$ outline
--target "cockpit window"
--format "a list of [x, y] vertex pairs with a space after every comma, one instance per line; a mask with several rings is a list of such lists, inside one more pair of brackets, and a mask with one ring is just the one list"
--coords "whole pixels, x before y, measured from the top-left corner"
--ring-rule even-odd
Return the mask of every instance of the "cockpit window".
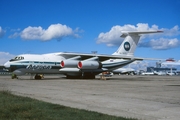
[[15, 58], [10, 60], [11, 61], [23, 60], [25, 58], [21, 56], [18, 56], [16, 57]]
[[20, 56], [16, 57], [15, 56], [15, 60], [21, 60], [25, 58], [21, 56]]

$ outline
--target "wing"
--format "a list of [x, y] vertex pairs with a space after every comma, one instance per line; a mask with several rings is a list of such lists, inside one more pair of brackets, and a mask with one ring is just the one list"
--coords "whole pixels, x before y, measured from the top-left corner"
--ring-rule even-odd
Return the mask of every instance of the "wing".
[[131, 63], [137, 60], [142, 60], [146, 59], [151, 60], [156, 60], [152, 58], [142, 58], [130, 56], [116, 55], [109, 55], [95, 54], [91, 54], [73, 53], [62, 52], [60, 53], [56, 54], [63, 57], [66, 59], [61, 61], [60, 65], [62, 68], [58, 71], [61, 73], [66, 75], [67, 76], [76, 76], [91, 77], [95, 78], [95, 74], [96, 75], [102, 72], [112, 71], [118, 68], [122, 67]]
[[97, 57], [99, 62], [105, 61], [111, 59], [119, 59], [134, 60], [163, 60], [165, 59], [150, 58], [145, 58], [130, 56], [116, 55], [112, 55], [98, 54], [91, 54], [77, 53], [63, 52], [59, 53], [56, 55], [62, 56], [66, 59], [69, 59], [74, 58], [78, 56], [79, 56], [79, 59], [82, 60], [91, 59], [89, 58]]

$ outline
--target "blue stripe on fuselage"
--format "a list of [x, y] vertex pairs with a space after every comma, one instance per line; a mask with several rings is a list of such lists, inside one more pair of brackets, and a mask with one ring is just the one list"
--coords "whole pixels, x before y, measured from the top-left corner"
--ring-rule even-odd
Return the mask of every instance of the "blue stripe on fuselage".
[[136, 60], [128, 60], [128, 61], [114, 62], [105, 63], [101, 64], [104, 65], [101, 67], [106, 68], [110, 69], [113, 68], [121, 67], [133, 62], [134, 61]]

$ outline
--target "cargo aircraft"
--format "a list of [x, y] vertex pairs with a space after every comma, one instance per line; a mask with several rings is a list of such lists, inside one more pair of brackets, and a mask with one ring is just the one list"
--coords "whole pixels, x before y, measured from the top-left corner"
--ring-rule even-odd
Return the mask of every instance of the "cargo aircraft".
[[18, 76], [28, 73], [32, 75], [35, 75], [35, 79], [41, 78], [39, 74], [62, 74], [66, 75], [67, 78], [82, 78], [86, 79], [87, 78], [94, 79], [97, 74], [104, 72], [110, 72], [117, 69], [127, 65], [137, 60], [151, 59], [149, 58], [144, 58], [134, 57], [134, 52], [136, 48], [140, 38], [141, 34], [158, 33], [163, 32], [161, 31], [122, 31], [122, 33], [121, 37], [125, 38], [121, 45], [119, 47], [116, 52], [115, 51], [112, 55], [96, 54], [72, 53], [66, 52], [62, 52], [46, 54], [25, 54], [19, 55], [5, 63], [4, 66], [6, 68], [14, 74]]

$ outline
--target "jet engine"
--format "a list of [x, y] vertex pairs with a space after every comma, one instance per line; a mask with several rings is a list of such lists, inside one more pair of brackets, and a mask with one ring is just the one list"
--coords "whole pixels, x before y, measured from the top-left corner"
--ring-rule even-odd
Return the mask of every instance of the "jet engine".
[[77, 65], [78, 68], [81, 69], [101, 69], [102, 67], [102, 63], [97, 61], [79, 61]]
[[63, 69], [63, 67], [70, 68], [77, 68], [77, 65], [79, 61], [77, 60], [63, 60], [65, 61], [61, 61], [60, 65]]

